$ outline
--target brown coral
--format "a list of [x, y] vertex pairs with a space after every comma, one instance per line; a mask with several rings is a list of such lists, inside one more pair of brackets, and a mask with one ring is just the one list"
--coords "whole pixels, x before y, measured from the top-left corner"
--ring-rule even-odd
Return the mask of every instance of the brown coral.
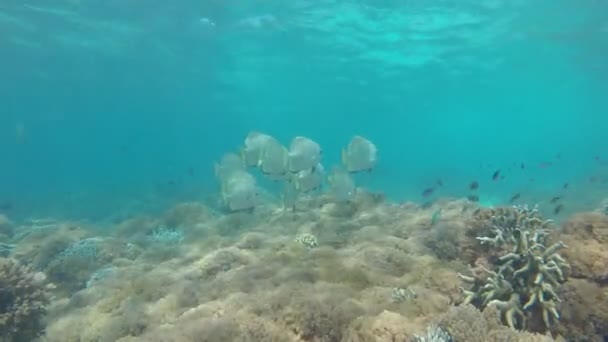
[[0, 258], [0, 340], [5, 341], [30, 341], [43, 333], [45, 326], [44, 318], [46, 314], [46, 306], [48, 303], [47, 287], [44, 274], [31, 271], [28, 267], [20, 264], [15, 259]]

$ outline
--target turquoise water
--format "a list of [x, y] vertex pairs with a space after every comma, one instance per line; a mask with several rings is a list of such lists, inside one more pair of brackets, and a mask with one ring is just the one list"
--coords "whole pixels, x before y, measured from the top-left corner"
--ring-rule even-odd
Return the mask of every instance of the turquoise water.
[[[148, 2], [140, 1], [7, 1], [0, 4], [0, 156], [0, 200], [11, 217], [39, 216], [105, 218], [158, 210], [184, 200], [215, 201], [217, 186], [212, 165], [226, 152], [238, 149], [249, 130], [262, 130], [287, 144], [294, 135], [308, 136], [323, 145], [326, 166], [339, 161], [340, 150], [355, 133], [366, 136], [379, 147], [379, 168], [358, 180], [364, 187], [386, 192], [393, 200], [425, 202], [420, 193], [441, 179], [444, 184], [434, 196], [467, 196], [469, 182], [479, 180], [481, 203], [501, 204], [520, 191], [525, 202], [542, 202], [564, 193], [563, 184], [568, 183], [567, 208], [595, 208], [606, 188], [608, 153], [606, 149], [608, 64], [608, 5], [603, 1], [266, 1]], [[490, 176], [499, 168], [505, 179], [495, 183]]]

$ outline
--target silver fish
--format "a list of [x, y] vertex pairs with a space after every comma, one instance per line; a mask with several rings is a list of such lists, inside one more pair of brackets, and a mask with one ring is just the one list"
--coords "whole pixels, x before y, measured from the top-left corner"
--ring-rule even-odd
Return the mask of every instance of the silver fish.
[[237, 211], [253, 209], [256, 205], [258, 201], [258, 194], [259, 194], [254, 176], [244, 171], [235, 171], [227, 178], [222, 183], [222, 188], [221, 192], [223, 201], [227, 208], [232, 211]]
[[265, 175], [272, 180], [281, 180], [286, 179], [288, 172], [287, 168], [288, 158], [288, 150], [275, 139], [273, 139], [265, 143], [261, 152], [258, 166], [264, 175]]
[[330, 189], [330, 192], [335, 199], [339, 201], [347, 201], [351, 200], [354, 196], [356, 192], [356, 186], [354, 181], [349, 173], [344, 169], [340, 167], [334, 167], [328, 177], [328, 181]]
[[245, 165], [239, 156], [233, 153], [228, 153], [223, 156], [219, 163], [214, 164], [215, 173], [216, 177], [222, 182], [230, 177], [232, 173], [241, 171], [245, 171], [246, 167]]
[[371, 171], [375, 166], [377, 159], [377, 148], [372, 142], [360, 136], [354, 136], [351, 140], [346, 149], [342, 149], [342, 162], [347, 171], [350, 172]]
[[294, 183], [296, 190], [302, 193], [306, 193], [311, 191], [320, 189], [323, 182], [324, 174], [325, 172], [323, 167], [319, 162], [315, 167], [305, 170], [299, 172], [292, 177], [292, 182]]
[[245, 162], [247, 166], [254, 167], [252, 166], [257, 166], [260, 160], [261, 154], [264, 148], [265, 144], [274, 140], [276, 140], [271, 136], [258, 132], [253, 131], [249, 133], [244, 142], [244, 146], [241, 151], [241, 156]]
[[288, 157], [289, 171], [294, 173], [306, 170], [310, 170], [316, 166], [321, 160], [322, 150], [319, 144], [308, 138], [300, 136], [296, 136], [292, 141], [290, 145]]

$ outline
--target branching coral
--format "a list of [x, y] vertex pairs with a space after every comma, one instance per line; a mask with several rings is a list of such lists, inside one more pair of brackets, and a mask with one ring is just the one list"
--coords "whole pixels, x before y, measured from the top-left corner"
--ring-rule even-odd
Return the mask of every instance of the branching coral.
[[[465, 297], [465, 304], [471, 303], [481, 307], [492, 305], [496, 306], [507, 324], [513, 328], [525, 328], [527, 316], [540, 311], [546, 328], [559, 319], [557, 304], [560, 300], [556, 293], [561, 283], [565, 281], [564, 270], [570, 266], [557, 252], [565, 246], [561, 241], [546, 248], [546, 243], [550, 221], [542, 219], [536, 208], [520, 207], [497, 210], [491, 219], [493, 236], [477, 238], [483, 243], [489, 243], [493, 247], [511, 250], [497, 259], [497, 263], [492, 271], [483, 267], [473, 271], [474, 276], [459, 275], [462, 280], [473, 285], [471, 290], [463, 290]], [[486, 279], [481, 275], [487, 275]]]
[[45, 307], [48, 303], [47, 287], [44, 274], [40, 273], [36, 273], [12, 259], [4, 258], [0, 258], [0, 341], [30, 341], [43, 333], [45, 327], [44, 320], [46, 313]]
[[519, 231], [529, 231], [544, 230], [553, 222], [550, 220], [544, 220], [539, 212], [537, 207], [531, 208], [527, 206], [515, 206], [506, 208], [501, 207], [492, 210], [488, 212], [490, 229], [492, 230], [493, 236], [489, 237], [476, 237], [483, 244], [489, 244], [494, 247], [502, 246], [509, 243], [516, 243], [517, 241], [514, 235]]

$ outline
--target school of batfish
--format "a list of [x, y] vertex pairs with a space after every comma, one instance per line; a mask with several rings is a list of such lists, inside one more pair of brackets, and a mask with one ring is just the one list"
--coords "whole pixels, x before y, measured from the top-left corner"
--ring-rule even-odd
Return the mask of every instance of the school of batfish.
[[282, 182], [284, 187], [282, 196], [284, 207], [289, 208], [294, 208], [298, 196], [320, 190], [325, 182], [329, 185], [329, 193], [338, 201], [348, 201], [355, 195], [356, 187], [352, 174], [362, 172], [369, 172], [374, 169], [377, 161], [377, 147], [369, 140], [360, 136], [354, 136], [342, 151], [340, 165], [333, 166], [327, 175], [322, 162], [323, 150], [317, 142], [302, 136], [294, 137], [287, 148], [275, 138], [269, 135], [258, 132], [250, 132], [245, 139], [244, 145], [239, 153], [226, 153], [215, 166], [215, 174], [221, 184], [221, 199], [224, 206], [230, 211], [252, 210], [259, 202], [259, 192], [255, 176], [247, 170], [255, 167], [267, 178], [273, 181]]

